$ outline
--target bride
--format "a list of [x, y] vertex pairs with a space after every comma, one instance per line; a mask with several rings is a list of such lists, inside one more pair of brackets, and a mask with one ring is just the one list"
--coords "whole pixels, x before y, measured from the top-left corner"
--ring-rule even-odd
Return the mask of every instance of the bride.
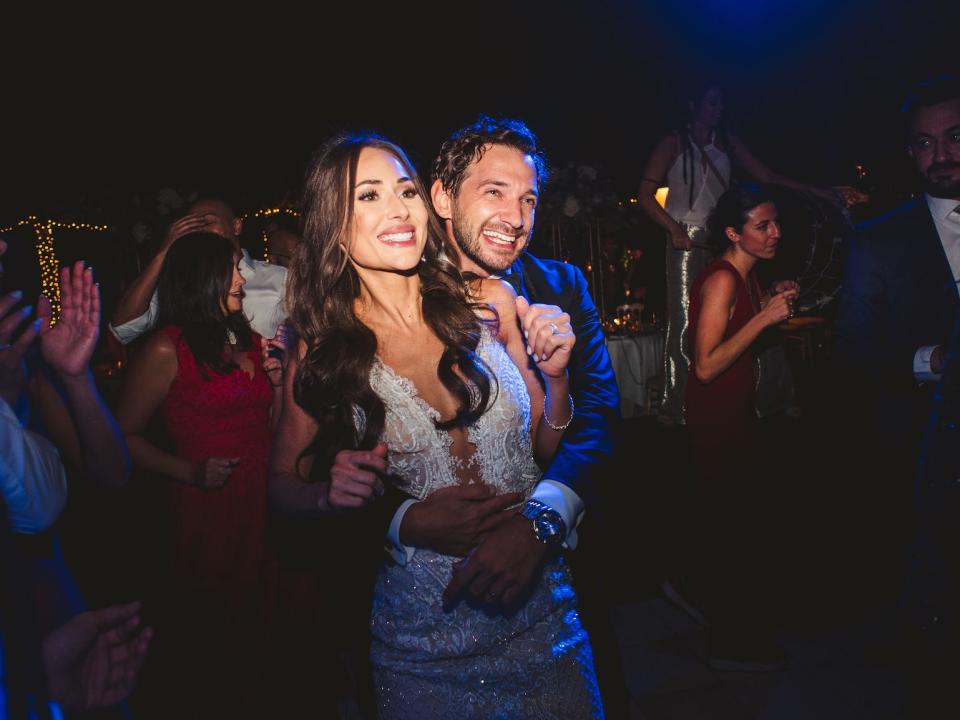
[[[366, 134], [336, 137], [317, 153], [306, 177], [303, 243], [290, 269], [287, 304], [301, 339], [288, 368], [284, 409], [276, 435], [270, 482], [271, 500], [280, 510], [301, 515], [333, 514], [377, 502], [387, 479], [418, 500], [454, 484], [482, 483], [521, 502], [539, 480], [541, 467], [555, 453], [572, 413], [566, 367], [575, 339], [568, 322], [541, 328], [536, 318], [524, 343], [518, 323], [528, 305], [500, 280], [475, 281], [470, 289], [442, 251], [442, 230], [427, 204], [424, 189], [402, 150], [378, 136]], [[370, 625], [373, 637], [371, 656], [380, 718], [476, 717], [573, 718], [601, 716], [589, 642], [579, 622], [568, 569], [559, 554], [547, 561], [536, 588], [508, 614], [465, 602], [445, 606], [442, 597], [458, 558], [419, 548], [404, 566], [383, 562], [376, 576]]]

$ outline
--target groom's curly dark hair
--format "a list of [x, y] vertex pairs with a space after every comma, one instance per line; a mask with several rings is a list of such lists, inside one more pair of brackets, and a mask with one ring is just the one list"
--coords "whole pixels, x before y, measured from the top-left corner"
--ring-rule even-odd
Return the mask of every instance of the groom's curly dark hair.
[[489, 145], [505, 145], [516, 149], [532, 158], [536, 169], [538, 186], [542, 191], [548, 180], [549, 172], [546, 157], [534, 133], [519, 119], [496, 118], [481, 114], [475, 122], [454, 132], [443, 144], [432, 168], [431, 181], [441, 180], [442, 188], [453, 196], [457, 195], [469, 166], [480, 159]]

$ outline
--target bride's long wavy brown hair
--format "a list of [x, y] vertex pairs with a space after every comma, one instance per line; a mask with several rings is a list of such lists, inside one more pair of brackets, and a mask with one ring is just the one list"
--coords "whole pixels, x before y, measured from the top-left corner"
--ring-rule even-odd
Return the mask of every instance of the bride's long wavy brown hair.
[[382, 149], [397, 158], [405, 168], [430, 215], [423, 259], [415, 269], [421, 280], [422, 313], [426, 322], [445, 347], [437, 367], [438, 380], [460, 401], [456, 417], [437, 425], [446, 428], [471, 424], [486, 410], [491, 395], [492, 374], [476, 352], [482, 322], [476, 314], [477, 304], [470, 300], [461, 274], [443, 251], [445, 237], [422, 183], [402, 148], [374, 133], [354, 133], [333, 137], [316, 152], [306, 174], [303, 198], [302, 239], [290, 266], [286, 292], [287, 311], [307, 348], [294, 379], [294, 400], [319, 424], [317, 436], [301, 457], [314, 455], [314, 466], [328, 467], [335, 453], [343, 449], [370, 449], [377, 443], [385, 421], [385, 406], [370, 386], [369, 375], [378, 348], [375, 334], [355, 316], [354, 306], [362, 287], [348, 256], [354, 216], [354, 192], [359, 154], [365, 148]]

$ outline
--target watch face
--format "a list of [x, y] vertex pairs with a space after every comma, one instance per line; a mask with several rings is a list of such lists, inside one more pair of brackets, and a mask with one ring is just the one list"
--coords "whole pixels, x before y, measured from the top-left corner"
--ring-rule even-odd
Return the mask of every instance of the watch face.
[[562, 519], [557, 512], [550, 510], [545, 510], [538, 514], [534, 521], [534, 526], [535, 534], [540, 541], [548, 542], [559, 536]]

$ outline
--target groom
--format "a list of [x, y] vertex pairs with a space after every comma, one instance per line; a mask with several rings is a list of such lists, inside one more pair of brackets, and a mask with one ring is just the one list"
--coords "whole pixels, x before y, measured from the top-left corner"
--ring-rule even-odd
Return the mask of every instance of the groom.
[[[575, 412], [555, 458], [520, 511], [506, 510], [490, 488], [475, 485], [445, 488], [420, 501], [405, 499], [394, 516], [389, 535], [396, 561], [404, 564], [418, 546], [448, 554], [464, 556], [444, 594], [448, 604], [469, 596], [491, 607], [507, 610], [526, 594], [538, 577], [546, 555], [560, 546], [576, 548], [578, 523], [597, 503], [597, 485], [603, 473], [603, 464], [612, 456], [619, 404], [618, 392], [597, 313], [582, 273], [575, 266], [525, 253], [532, 236], [537, 205], [547, 174], [547, 161], [534, 136], [522, 121], [480, 117], [475, 123], [454, 133], [443, 145], [433, 166], [431, 196], [436, 210], [444, 224], [461, 271], [482, 277], [501, 276], [532, 304], [521, 320], [525, 328], [537, 317], [569, 313], [577, 341], [568, 367]], [[594, 641], [598, 673], [618, 687], [620, 670], [615, 647], [603, 642], [608, 623], [602, 602], [593, 616], [583, 612]], [[581, 597], [581, 612], [588, 609], [591, 599], [589, 591]], [[609, 709], [616, 703], [605, 697]]]

